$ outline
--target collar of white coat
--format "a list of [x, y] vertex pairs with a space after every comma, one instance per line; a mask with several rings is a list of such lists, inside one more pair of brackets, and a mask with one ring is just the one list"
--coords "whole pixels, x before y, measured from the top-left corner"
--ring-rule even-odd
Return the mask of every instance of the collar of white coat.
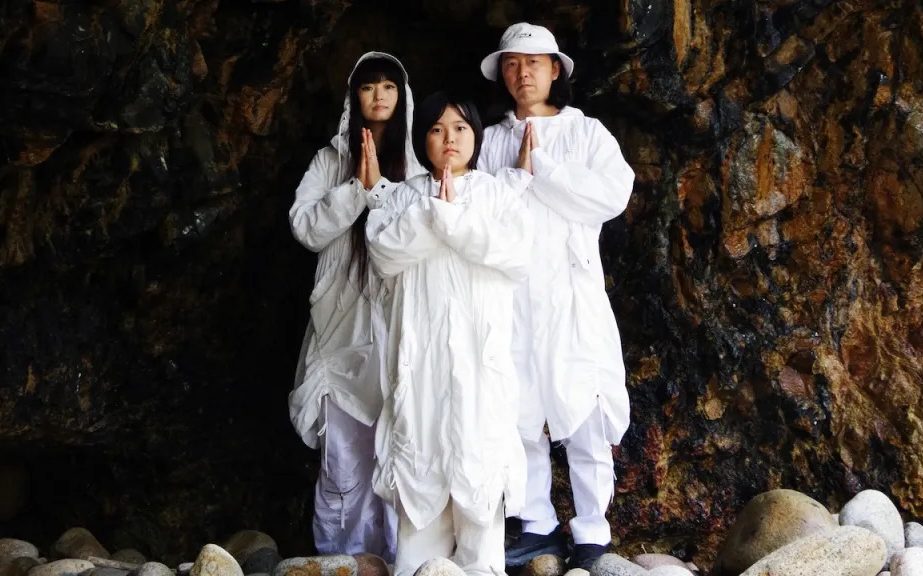
[[[347, 90], [344, 99], [344, 105], [337, 132], [331, 139], [331, 144], [342, 159], [349, 159], [350, 155], [349, 148], [349, 130], [350, 104], [349, 83], [356, 69], [364, 60], [374, 58], [383, 58], [393, 61], [402, 71], [405, 81], [405, 98], [407, 130], [405, 144], [405, 153], [409, 159], [414, 155], [411, 138], [411, 130], [414, 104], [409, 82], [409, 76], [403, 64], [394, 56], [384, 52], [372, 51], [364, 54], [356, 61], [346, 81]], [[341, 165], [349, 163], [341, 161]]]
[[531, 122], [536, 125], [551, 125], [569, 122], [578, 118], [584, 118], [585, 116], [581, 110], [570, 106], [566, 106], [553, 116], [532, 116], [521, 119], [517, 118], [514, 110], [508, 110], [500, 124], [504, 127], [515, 132], [521, 132], [524, 128], [526, 122]]

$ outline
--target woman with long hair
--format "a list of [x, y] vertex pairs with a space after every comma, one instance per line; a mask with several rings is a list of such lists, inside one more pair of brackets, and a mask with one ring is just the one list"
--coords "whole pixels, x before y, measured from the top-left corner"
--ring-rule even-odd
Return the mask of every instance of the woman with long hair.
[[381, 282], [369, 268], [364, 226], [369, 209], [380, 206], [400, 181], [423, 171], [414, 158], [410, 135], [413, 106], [406, 70], [393, 55], [373, 51], [359, 58], [350, 76], [339, 128], [331, 143], [316, 154], [299, 185], [289, 215], [293, 235], [307, 248], [318, 253], [314, 288], [310, 297], [311, 313], [300, 355], [294, 388], [289, 397], [290, 419], [307, 446], [320, 449], [322, 464], [315, 491], [314, 537], [317, 550], [323, 554], [375, 553], [392, 562], [395, 548], [395, 513], [372, 492], [375, 426], [382, 407], [382, 356], [385, 337]]

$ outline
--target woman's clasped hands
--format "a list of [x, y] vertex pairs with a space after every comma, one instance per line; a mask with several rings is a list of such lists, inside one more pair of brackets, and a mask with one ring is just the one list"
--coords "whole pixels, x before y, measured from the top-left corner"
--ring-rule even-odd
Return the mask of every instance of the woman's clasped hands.
[[362, 128], [362, 152], [357, 167], [356, 177], [361, 183], [366, 190], [370, 190], [381, 178], [381, 174], [377, 156], [376, 146], [370, 130], [366, 128]]

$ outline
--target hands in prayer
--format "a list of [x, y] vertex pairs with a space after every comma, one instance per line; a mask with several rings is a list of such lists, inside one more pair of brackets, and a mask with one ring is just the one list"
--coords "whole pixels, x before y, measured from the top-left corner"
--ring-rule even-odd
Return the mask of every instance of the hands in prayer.
[[381, 177], [375, 144], [370, 130], [366, 128], [362, 128], [362, 153], [357, 168], [356, 178], [358, 178], [366, 190], [370, 190]]
[[438, 198], [447, 202], [454, 202], [456, 196], [454, 186], [453, 175], [448, 162], [444, 165], [440, 186], [439, 194]]
[[531, 122], [526, 122], [526, 126], [524, 132], [522, 141], [519, 152], [517, 167], [527, 171], [532, 175], [533, 171], [531, 157], [531, 152], [534, 148], [538, 148], [539, 144], [537, 135], [533, 129]]

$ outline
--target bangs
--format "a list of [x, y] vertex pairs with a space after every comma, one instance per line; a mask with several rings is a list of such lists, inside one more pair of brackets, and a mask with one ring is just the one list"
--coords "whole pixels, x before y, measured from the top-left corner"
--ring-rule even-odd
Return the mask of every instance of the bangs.
[[388, 59], [375, 57], [367, 59], [360, 63], [352, 75], [350, 82], [350, 86], [354, 88], [366, 84], [375, 83], [387, 80], [391, 81], [401, 87], [404, 83], [404, 73], [397, 64]]

